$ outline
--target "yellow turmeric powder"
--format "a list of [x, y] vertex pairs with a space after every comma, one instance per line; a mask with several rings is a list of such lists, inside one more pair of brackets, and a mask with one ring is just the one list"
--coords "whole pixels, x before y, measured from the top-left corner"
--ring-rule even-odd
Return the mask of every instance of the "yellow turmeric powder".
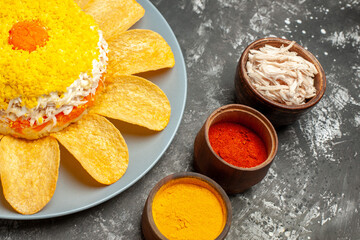
[[224, 202], [218, 193], [207, 183], [195, 178], [184, 178], [173, 180], [161, 187], [155, 196], [152, 206], [152, 212], [155, 223], [160, 232], [167, 238], [173, 240], [189, 240], [193, 239], [200, 240], [205, 240], [214, 239], [218, 237], [224, 228], [226, 219], [226, 212]]

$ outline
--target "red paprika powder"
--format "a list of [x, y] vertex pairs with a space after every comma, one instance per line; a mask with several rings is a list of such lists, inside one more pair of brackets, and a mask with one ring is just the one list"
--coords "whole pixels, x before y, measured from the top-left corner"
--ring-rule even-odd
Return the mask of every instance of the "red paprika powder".
[[262, 140], [256, 133], [249, 129], [237, 123], [231, 122], [220, 122], [211, 126], [209, 130], [209, 138], [210, 144], [212, 148], [217, 155], [230, 164], [236, 166], [245, 168], [249, 168], [254, 167], [264, 162], [267, 158], [267, 153], [264, 142]]

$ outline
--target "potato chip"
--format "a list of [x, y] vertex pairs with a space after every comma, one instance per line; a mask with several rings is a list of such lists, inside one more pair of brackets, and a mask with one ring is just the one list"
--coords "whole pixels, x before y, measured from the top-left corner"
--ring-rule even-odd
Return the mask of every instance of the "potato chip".
[[[0, 140], [5, 136], [1, 135], [0, 135]], [[0, 166], [0, 173], [1, 171], [1, 164]]]
[[33, 214], [39, 211], [49, 202], [55, 191], [59, 168], [60, 158], [60, 152], [58, 143], [54, 138], [48, 137], [31, 141], [13, 138], [9, 136], [4, 136], [0, 143], [0, 151], [1, 181], [5, 198], [15, 210], [22, 214]]
[[[3, 137], [3, 135], [0, 135], [0, 141]], [[1, 171], [1, 164], [0, 166], [0, 173]]]
[[95, 21], [99, 24], [100, 28], [103, 32], [105, 40], [109, 41], [112, 38], [127, 30], [140, 19], [145, 15], [145, 11], [142, 6], [134, 0], [91, 0], [84, 6], [83, 10], [87, 13], [94, 17]]
[[167, 42], [157, 33], [150, 30], [137, 29], [127, 31], [118, 36], [118, 38], [110, 42], [109, 43], [109, 61], [108, 72], [111, 74], [117, 73], [119, 75], [128, 75], [165, 68], [170, 68], [174, 66], [175, 62], [173, 53]]
[[75, 1], [78, 5], [80, 8], [84, 9], [84, 8], [86, 5], [90, 0], [75, 0]]
[[171, 111], [170, 104], [164, 92], [157, 86], [151, 82], [143, 78], [134, 76], [120, 76], [113, 79], [109, 79], [104, 91], [98, 98], [94, 107], [90, 111], [104, 116], [120, 120], [145, 127], [149, 129], [159, 131], [165, 128], [169, 121]]
[[129, 157], [126, 143], [119, 131], [115, 126], [102, 116], [89, 114], [84, 116], [81, 120], [69, 126], [60, 132], [52, 134], [80, 163], [87, 172], [97, 181], [103, 184], [112, 184], [121, 178], [127, 169]]

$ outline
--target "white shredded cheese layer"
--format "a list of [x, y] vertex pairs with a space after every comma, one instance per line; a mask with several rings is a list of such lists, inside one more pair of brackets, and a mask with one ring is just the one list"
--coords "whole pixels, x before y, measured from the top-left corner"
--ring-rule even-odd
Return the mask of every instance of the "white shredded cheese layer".
[[250, 49], [249, 58], [246, 66], [248, 75], [252, 81], [251, 83], [255, 89], [268, 99], [271, 100], [288, 105], [300, 105], [305, 103], [307, 99], [314, 97], [316, 93], [316, 90], [314, 84], [314, 77], [318, 72], [314, 65], [300, 56], [298, 56], [296, 52], [290, 52], [289, 49], [296, 43], [291, 41], [291, 44], [286, 47], [282, 46], [279, 48], [268, 45], [266, 45], [258, 50]]
[[108, 59], [107, 55], [108, 51], [108, 45], [103, 36], [102, 32], [99, 30], [99, 43], [98, 41], [99, 56], [98, 60], [94, 59], [92, 63], [93, 67], [92, 72], [92, 76], [90, 76], [86, 73], [80, 73], [79, 78], [72, 84], [68, 87], [66, 92], [62, 96], [57, 92], [53, 92], [48, 95], [43, 95], [38, 98], [38, 105], [34, 108], [29, 109], [24, 106], [21, 106], [21, 97], [10, 100], [7, 110], [0, 110], [0, 121], [6, 121], [10, 120], [14, 121], [17, 119], [22, 117], [30, 121], [31, 127], [35, 124], [40, 125], [43, 123], [53, 120], [53, 125], [56, 125], [56, 115], [60, 113], [67, 115], [76, 107], [84, 104], [88, 101], [82, 99], [90, 94], [95, 94], [97, 87], [102, 76], [106, 71]]

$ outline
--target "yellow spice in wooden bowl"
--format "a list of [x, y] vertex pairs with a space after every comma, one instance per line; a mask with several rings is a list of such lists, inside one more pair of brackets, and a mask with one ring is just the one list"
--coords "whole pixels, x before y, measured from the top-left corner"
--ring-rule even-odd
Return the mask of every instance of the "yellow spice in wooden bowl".
[[205, 239], [215, 239], [223, 230], [226, 220], [226, 215], [224, 212], [224, 203], [219, 194], [208, 184], [195, 178], [182, 178], [173, 180], [161, 187], [155, 196], [152, 206], [152, 211], [155, 223], [161, 233], [170, 239]]

